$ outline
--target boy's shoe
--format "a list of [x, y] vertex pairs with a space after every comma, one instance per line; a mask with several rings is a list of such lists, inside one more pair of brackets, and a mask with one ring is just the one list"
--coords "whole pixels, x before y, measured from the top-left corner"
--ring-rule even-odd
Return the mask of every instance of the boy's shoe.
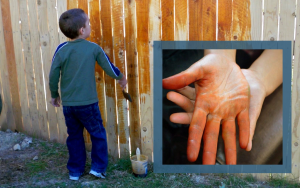
[[88, 173], [94, 175], [96, 177], [104, 179], [106, 178], [106, 173], [105, 172], [99, 173], [93, 170], [92, 170]]
[[71, 180], [78, 181], [80, 177], [83, 173], [81, 175], [77, 177], [78, 176], [73, 176], [69, 175], [69, 179]]

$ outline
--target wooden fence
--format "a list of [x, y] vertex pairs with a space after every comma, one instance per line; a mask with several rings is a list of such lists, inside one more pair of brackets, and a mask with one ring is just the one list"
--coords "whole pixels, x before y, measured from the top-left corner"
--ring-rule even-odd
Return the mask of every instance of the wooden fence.
[[[286, 40], [293, 41], [294, 63], [292, 97], [292, 174], [288, 175], [299, 179], [300, 167], [300, 151], [299, 146], [300, 140], [300, 73], [299, 69], [300, 57], [300, 20], [295, 17], [300, 15], [300, 0], [174, 0], [28, 0], [0, 0], [0, 91], [4, 102], [3, 111], [0, 117], [0, 129], [4, 130], [8, 128], [53, 141], [64, 143], [67, 135], [62, 108], [54, 108], [49, 104], [50, 96], [48, 85], [48, 76], [51, 65], [51, 59], [58, 44], [68, 40], [58, 29], [58, 18], [65, 10], [78, 7], [83, 9], [89, 15], [92, 31], [89, 40], [99, 44], [113, 61], [128, 78], [128, 92], [132, 95], [133, 102], [129, 103], [123, 98], [121, 89], [112, 78], [106, 76], [100, 67], [96, 66], [96, 81], [99, 100], [99, 105], [107, 132], [108, 137], [109, 153], [113, 156], [123, 156], [139, 147], [151, 160], [153, 153], [153, 127], [152, 112], [153, 44], [153, 40], [203, 40], [207, 41], [236, 40]], [[87, 146], [91, 145], [88, 133], [84, 132]]]

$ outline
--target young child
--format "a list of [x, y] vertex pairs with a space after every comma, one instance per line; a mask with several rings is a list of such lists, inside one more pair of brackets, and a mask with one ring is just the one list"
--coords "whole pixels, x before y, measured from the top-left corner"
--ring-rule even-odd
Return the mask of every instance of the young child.
[[59, 45], [56, 50], [53, 58], [49, 78], [49, 85], [51, 93], [51, 104], [56, 107], [60, 107], [60, 97], [58, 91], [58, 83], [61, 75], [61, 81], [60, 86], [63, 111], [67, 128], [68, 136], [66, 141], [69, 152], [69, 159], [67, 165], [69, 172], [69, 176], [71, 180], [78, 180], [85, 170], [86, 154], [83, 132], [84, 126], [90, 134], [92, 143], [92, 148], [91, 155], [92, 161], [90, 173], [96, 177], [105, 178], [108, 161], [108, 155], [106, 135], [98, 105], [98, 99], [96, 90], [95, 73], [95, 64], [96, 60], [98, 63], [108, 75], [117, 80], [121, 87], [124, 89], [127, 83], [125, 76], [112, 64], [107, 56], [100, 46], [84, 39], [89, 38], [91, 30], [88, 17], [82, 9], [72, 9], [63, 13], [59, 20], [59, 26], [64, 35], [72, 40]]

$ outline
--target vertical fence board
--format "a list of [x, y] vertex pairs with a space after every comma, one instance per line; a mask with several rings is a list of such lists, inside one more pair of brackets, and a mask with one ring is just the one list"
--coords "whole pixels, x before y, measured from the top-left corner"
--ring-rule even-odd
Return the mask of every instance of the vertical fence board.
[[88, 13], [88, 4], [87, 0], [78, 0], [78, 8], [80, 8], [84, 10], [87, 15]]
[[[106, 86], [105, 84], [106, 94], [106, 102], [107, 118], [106, 127], [108, 138], [108, 146], [110, 155], [114, 157], [116, 159], [118, 156], [118, 148], [117, 131], [116, 110], [115, 87], [115, 83], [114, 79], [106, 75], [105, 74], [105, 78]], [[112, 35], [111, 12], [111, 4], [109, 0], [105, 1], [101, 1], [101, 20], [103, 37], [102, 46], [105, 52], [112, 61], [113, 58], [113, 50]]]
[[30, 129], [31, 125], [31, 121], [30, 116], [28, 104], [28, 97], [26, 85], [27, 85], [25, 77], [25, 69], [22, 58], [23, 55], [22, 50], [21, 36], [20, 25], [19, 20], [20, 22], [19, 7], [18, 1], [10, 1], [10, 9], [11, 23], [13, 34], [13, 42], [15, 57], [16, 67], [17, 73], [20, 98], [23, 124], [22, 128], [21, 126], [18, 131], [22, 131]]
[[124, 1], [125, 29], [125, 39], [126, 53], [127, 69], [128, 91], [132, 98], [132, 102], [129, 105], [130, 132], [130, 137], [131, 151], [134, 153], [137, 147], [141, 148], [141, 138], [140, 131], [141, 133], [140, 124], [140, 115], [139, 102], [138, 79], [138, 71], [136, 42], [135, 37], [137, 33], [135, 22], [136, 22], [135, 11], [135, 1]]
[[[32, 56], [33, 66], [35, 71], [36, 91], [37, 103], [39, 119], [39, 127], [34, 129], [38, 129], [40, 130], [36, 130], [38, 135], [44, 138], [48, 138], [48, 134], [43, 134], [43, 130], [46, 130], [47, 124], [47, 115], [46, 108], [45, 93], [44, 88], [43, 73], [41, 57], [40, 43], [39, 36], [37, 10], [36, 1], [28, 1], [29, 16], [30, 28], [30, 37]], [[47, 136], [45, 137], [42, 136]]]
[[[125, 69], [125, 55], [124, 40], [123, 7], [123, 2], [118, 0], [112, 0], [112, 13], [113, 39], [114, 62], [121, 72], [126, 76]], [[120, 146], [120, 157], [129, 156], [129, 135], [127, 102], [122, 93], [122, 88], [117, 84], [116, 88], [117, 100], [118, 122], [119, 148]]]
[[[162, 16], [162, 40], [167, 41], [173, 41], [174, 39], [174, 1], [172, 0], [161, 0]], [[140, 6], [135, 7], [138, 9], [139, 7]]]
[[149, 27], [148, 29], [149, 23], [149, 0], [137, 0], [136, 3], [137, 28], [137, 47], [138, 55], [139, 77], [140, 104], [141, 132], [141, 138], [142, 138], [141, 142], [142, 150], [141, 152], [149, 157], [149, 161], [152, 161], [152, 153], [153, 149], [152, 136], [153, 125], [152, 114], [152, 107], [150, 95], [150, 74], [149, 51]]
[[[285, 1], [281, 1], [280, 6], [280, 11], [279, 30], [279, 40], [284, 40], [293, 41], [294, 39], [294, 22], [296, 11], [296, 4], [295, 0], [287, 0]], [[293, 50], [292, 51], [293, 53]]]
[[275, 0], [264, 0], [264, 17], [263, 40], [270, 40], [272, 41], [277, 40], [278, 26], [278, 14], [279, 4], [278, 0], [274, 1]]
[[[67, 9], [67, 0], [57, 0], [57, 8], [58, 22], [59, 20], [59, 19], [62, 13], [66, 11]], [[59, 43], [63, 43], [63, 42], [67, 41], [67, 37], [62, 33], [60, 29], [59, 30]]]
[[257, 41], [261, 40], [262, 36], [262, 0], [250, 0], [250, 4], [251, 20], [251, 38], [253, 41]]
[[48, 107], [48, 113], [47, 111], [48, 119], [48, 125], [43, 125], [42, 128], [42, 133], [44, 138], [46, 138], [46, 134], [48, 134], [48, 139], [57, 139], [58, 132], [57, 127], [58, 121], [57, 123], [57, 118], [55, 108], [47, 101], [51, 100], [51, 95], [48, 83], [49, 83], [49, 75], [50, 69], [52, 62], [51, 62], [53, 54], [50, 54], [50, 37], [48, 29], [47, 2], [45, 1], [40, 1], [38, 0], [37, 3], [39, 27], [40, 31], [40, 39], [42, 54], [43, 69], [44, 83], [46, 91], [46, 107]]
[[202, 6], [202, 18], [203, 24], [202, 28], [203, 38], [204, 41], [216, 41], [216, 0], [204, 0]]
[[181, 40], [185, 41], [188, 40], [188, 28], [187, 11], [188, 13], [187, 6], [187, 0], [175, 0], [175, 35], [174, 39], [177, 40]]
[[218, 3], [218, 41], [229, 41], [231, 40], [232, 28], [232, 0], [219, 0]]
[[[51, 64], [44, 66], [47, 68], [44, 70], [49, 70], [49, 72], [47, 71], [45, 72], [45, 76], [48, 77], [49, 75], [50, 70], [52, 62], [52, 58], [54, 54], [56, 49], [59, 44], [58, 27], [56, 7], [56, 0], [47, 0], [47, 6], [48, 22], [49, 40], [50, 50]], [[63, 116], [62, 107], [58, 107], [58, 108], [51, 105], [49, 105], [49, 109], [52, 108], [56, 111], [57, 125], [56, 127], [53, 127], [53, 133], [50, 138], [51, 140], [58, 141], [60, 136], [59, 137], [61, 127], [65, 127], [65, 124]], [[47, 81], [46, 83], [46, 87], [49, 88], [48, 83]], [[50, 96], [46, 99], [50, 100]], [[51, 131], [51, 126], [50, 129]]]
[[248, 18], [251, 18], [250, 11], [250, 0], [238, 1], [240, 0], [233, 0], [232, 5], [233, 18], [232, 25], [233, 26], [232, 33], [232, 40], [236, 40], [241, 41], [250, 40], [251, 38], [251, 20]]
[[300, 63], [300, 8], [299, 3], [300, 5], [300, 0], [297, 1], [297, 5], [296, 16], [297, 16], [296, 23], [296, 34], [294, 52], [295, 52], [294, 61], [293, 76], [292, 97], [292, 177], [297, 178], [299, 182], [300, 170], [300, 148], [299, 150], [300, 144], [300, 121], [299, 123], [300, 117], [299, 119], [300, 113], [300, 71], [299, 67]]
[[[160, 41], [161, 39], [161, 14], [160, 1], [162, 0], [150, 0], [150, 5], [149, 28], [148, 33], [149, 31], [149, 53], [150, 73], [150, 106], [151, 112], [150, 110], [149, 114], [152, 121], [151, 124], [151, 128], [150, 131], [152, 132], [147, 134], [147, 135], [149, 143], [148, 147], [152, 147], [152, 157], [153, 155], [153, 138], [154, 140], [153, 133], [153, 83], [153, 76], [154, 72], [153, 65], [153, 41]], [[187, 31], [181, 39], [184, 40], [188, 40], [188, 33]], [[187, 18], [182, 24], [185, 28], [186, 30], [187, 28]], [[185, 12], [185, 16], [187, 17], [187, 12]], [[185, 31], [181, 32], [184, 33], [184, 32]], [[186, 37], [185, 38], [185, 39], [182, 38]]]
[[9, 2], [5, 0], [1, 0], [1, 7], [2, 15], [4, 39], [5, 43], [6, 55], [6, 59], [10, 61], [7, 64], [8, 75], [9, 81], [10, 89], [12, 105], [12, 109], [14, 117], [14, 121], [8, 128], [14, 130], [16, 129], [21, 130], [23, 129], [22, 114], [20, 104], [19, 90], [18, 83], [16, 65], [15, 55], [13, 43], [13, 37], [10, 14], [10, 7]]
[[[20, 0], [19, 2], [19, 6], [21, 25], [21, 32], [22, 36], [21, 37], [23, 45], [23, 54], [24, 52], [23, 60], [25, 67], [25, 76], [26, 76], [25, 80], [27, 80], [27, 88], [28, 94], [29, 108], [30, 118], [32, 123], [31, 127], [30, 125], [24, 125], [26, 132], [30, 134], [30, 135], [39, 133], [34, 130], [37, 130], [34, 128], [39, 126], [39, 122], [37, 104], [36, 94], [35, 83], [35, 77], [33, 69], [34, 69], [32, 61], [31, 46], [30, 41], [30, 37], [29, 22], [28, 17], [27, 2], [23, 0], [24, 1]], [[35, 131], [36, 132], [34, 134], [33, 131]]]
[[67, 10], [71, 9], [78, 8], [78, 0], [67, 0]]
[[[99, 45], [102, 39], [101, 33], [100, 14], [99, 0], [90, 0], [89, 3], [89, 9], [91, 29], [91, 34], [90, 38], [92, 42], [94, 42]], [[105, 128], [106, 126], [106, 115], [105, 96], [105, 85], [104, 72], [101, 67], [97, 64], [96, 63], [95, 71], [95, 75], [97, 92], [99, 101], [98, 105], [99, 105], [100, 110], [103, 121], [103, 124]]]
[[13, 110], [11, 95], [10, 91], [11, 91], [9, 79], [9, 73], [8, 71], [6, 49], [5, 50], [6, 45], [5, 44], [4, 33], [5, 31], [3, 25], [4, 25], [2, 19], [2, 11], [1, 2], [0, 4], [0, 71], [2, 83], [1, 82], [3, 92], [1, 93], [3, 102], [3, 111], [1, 114], [2, 118], [4, 118], [0, 124], [0, 130], [6, 130], [4, 129], [15, 127], [15, 121], [14, 117]]
[[188, 8], [189, 6], [189, 41], [199, 41], [203, 39], [202, 27], [203, 23], [202, 16], [202, 0], [196, 0], [198, 1], [193, 0], [189, 0], [188, 3], [189, 3]]

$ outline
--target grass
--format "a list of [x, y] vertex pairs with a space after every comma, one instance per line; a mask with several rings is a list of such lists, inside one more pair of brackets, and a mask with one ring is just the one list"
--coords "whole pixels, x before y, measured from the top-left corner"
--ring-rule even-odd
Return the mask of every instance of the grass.
[[279, 187], [292, 188], [300, 187], [300, 183], [298, 182], [295, 181], [297, 180], [288, 179], [285, 177], [279, 176], [273, 175], [275, 176], [271, 176], [268, 182], [269, 184], [270, 185], [275, 187]]

